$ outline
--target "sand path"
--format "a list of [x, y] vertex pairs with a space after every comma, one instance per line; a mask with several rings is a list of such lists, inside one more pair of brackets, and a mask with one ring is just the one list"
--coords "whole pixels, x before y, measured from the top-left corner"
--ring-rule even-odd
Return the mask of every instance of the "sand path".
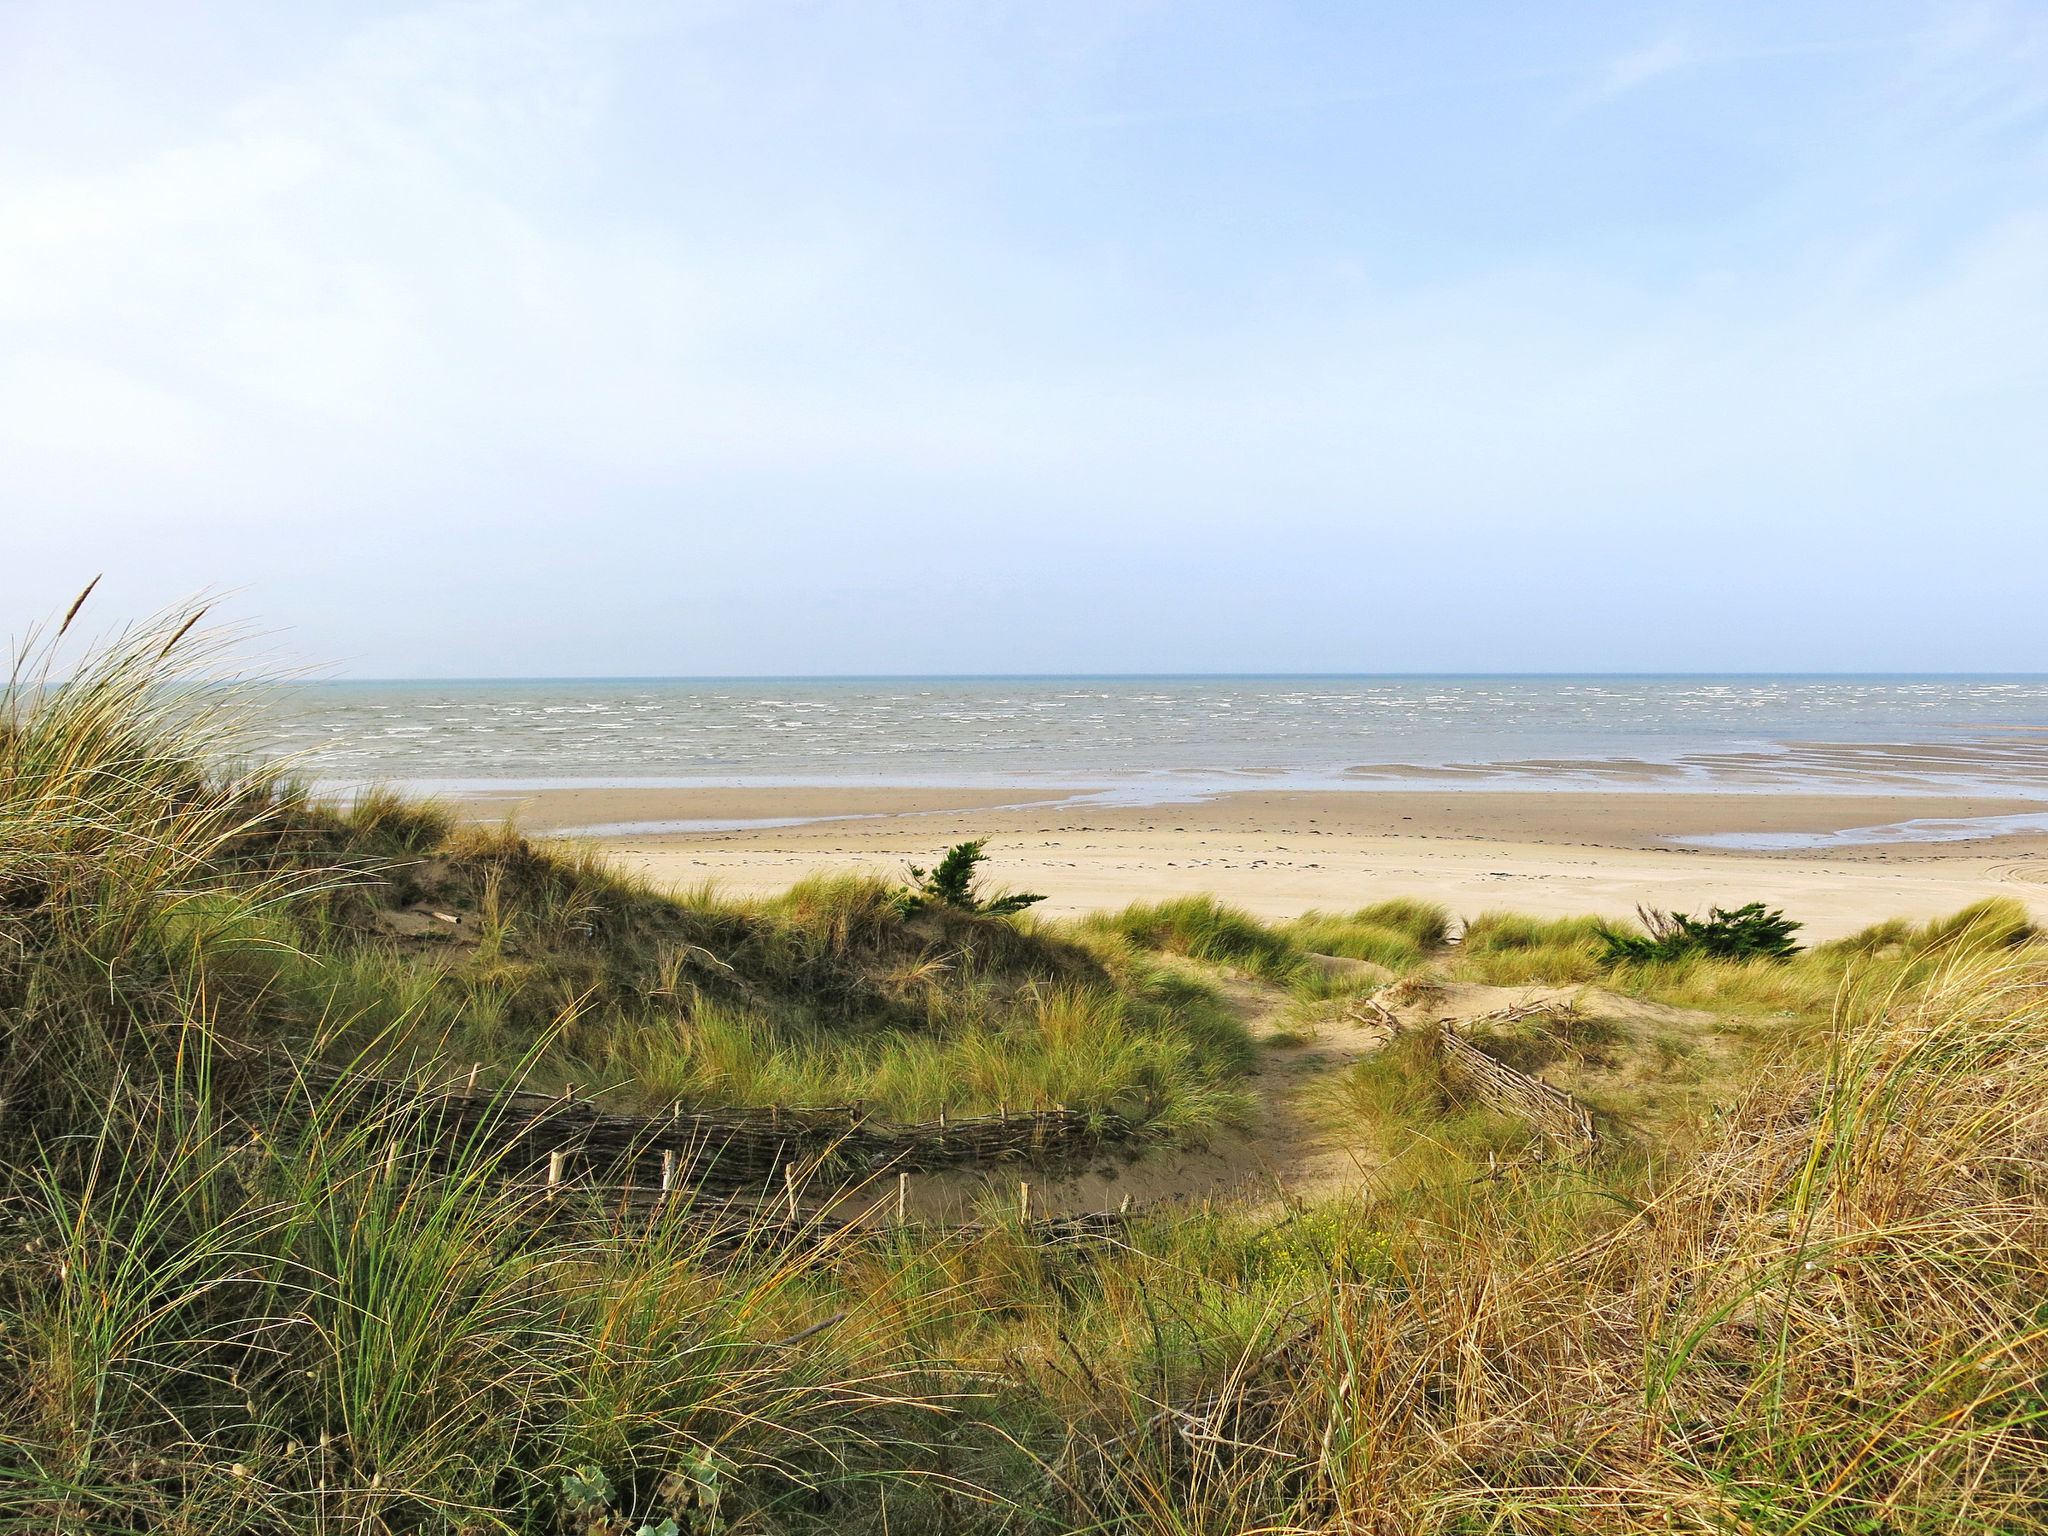
[[[1118, 1210], [1121, 1206], [1186, 1209], [1207, 1201], [1265, 1206], [1354, 1186], [1367, 1176], [1372, 1162], [1360, 1145], [1343, 1137], [1342, 1126], [1323, 1101], [1332, 1080], [1392, 1037], [1388, 1026], [1356, 1016], [1335, 1016], [1317, 1023], [1313, 1042], [1298, 1046], [1260, 1046], [1260, 1063], [1241, 1083], [1252, 1094], [1252, 1112], [1243, 1128], [1218, 1136], [1208, 1146], [1155, 1152], [1130, 1163], [1108, 1154], [1082, 1172], [1056, 1177], [1006, 1167], [918, 1177], [911, 1186], [910, 1207], [918, 1216], [935, 1221], [965, 1221], [981, 1213], [1015, 1210], [1021, 1183], [1031, 1182], [1034, 1214], [1054, 1216]], [[1226, 1002], [1258, 1041], [1271, 1033], [1292, 999], [1284, 988], [1227, 974], [1218, 986]]]
[[[1031, 1210], [1038, 1216], [1067, 1216], [1132, 1207], [1183, 1211], [1211, 1202], [1240, 1209], [1269, 1209], [1356, 1188], [1369, 1180], [1381, 1160], [1360, 1135], [1347, 1135], [1343, 1111], [1332, 1090], [1349, 1069], [1392, 1039], [1395, 1029], [1369, 1008], [1333, 1003], [1313, 1025], [1314, 1039], [1296, 1047], [1263, 1044], [1277, 1023], [1300, 1030], [1285, 989], [1227, 974], [1218, 989], [1261, 1046], [1261, 1061], [1243, 1082], [1254, 1102], [1246, 1124], [1203, 1147], [1160, 1151], [1129, 1163], [1107, 1156], [1084, 1172], [1056, 1178], [1010, 1167], [922, 1177], [913, 1185], [911, 1208], [924, 1219], [957, 1223], [1017, 1209], [1020, 1183], [1031, 1182]], [[1466, 1024], [1522, 1007], [1566, 1005], [1606, 1018], [1710, 1032], [1722, 1021], [1714, 1014], [1636, 999], [1581, 984], [1508, 986], [1445, 982], [1416, 995], [1389, 994], [1392, 1017], [1405, 1028], [1441, 1021]]]

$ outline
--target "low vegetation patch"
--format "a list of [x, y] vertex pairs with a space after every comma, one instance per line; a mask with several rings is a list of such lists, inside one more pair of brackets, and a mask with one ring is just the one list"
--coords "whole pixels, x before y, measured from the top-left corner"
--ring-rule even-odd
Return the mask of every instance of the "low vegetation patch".
[[1439, 905], [1397, 898], [1344, 914], [1328, 914], [1313, 910], [1279, 929], [1290, 944], [1302, 951], [1367, 961], [1401, 973], [1415, 968], [1443, 946], [1449, 925], [1449, 913]]
[[1545, 919], [1514, 913], [1487, 910], [1468, 922], [1458, 950], [1456, 969], [1459, 978], [1495, 985], [1588, 983], [1602, 976], [1606, 925], [1592, 917]]
[[1191, 896], [1153, 904], [1135, 903], [1116, 913], [1084, 918], [1080, 931], [1121, 939], [1140, 950], [1165, 952], [1238, 969], [1267, 980], [1285, 981], [1300, 967], [1303, 952], [1283, 933], [1244, 911], [1207, 896]]

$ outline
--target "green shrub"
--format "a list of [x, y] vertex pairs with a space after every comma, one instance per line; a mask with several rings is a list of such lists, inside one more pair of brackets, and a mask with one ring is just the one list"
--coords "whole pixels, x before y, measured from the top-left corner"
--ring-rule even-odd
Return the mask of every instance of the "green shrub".
[[985, 840], [973, 839], [952, 847], [933, 870], [913, 865], [909, 867], [912, 884], [897, 895], [895, 904], [907, 916], [936, 906], [991, 916], [1008, 916], [1046, 899], [1043, 895], [1024, 893], [979, 894], [975, 888], [977, 867], [986, 860]]
[[1601, 959], [1608, 965], [1669, 961], [1696, 955], [1729, 960], [1767, 959], [1784, 960], [1800, 951], [1792, 936], [1802, 925], [1774, 909], [1766, 909], [1762, 903], [1752, 903], [1731, 911], [1713, 907], [1704, 919], [1645, 907], [1637, 908], [1646, 932], [1638, 934], [1604, 927], [1599, 934], [1606, 948]]

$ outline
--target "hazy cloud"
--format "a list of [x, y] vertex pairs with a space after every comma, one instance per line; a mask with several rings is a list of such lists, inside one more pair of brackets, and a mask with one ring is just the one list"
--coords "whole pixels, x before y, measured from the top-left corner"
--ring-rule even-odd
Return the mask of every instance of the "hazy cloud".
[[[15, 548], [0, 593], [19, 616], [106, 566], [111, 602], [152, 602], [198, 584], [233, 584], [309, 651], [371, 674], [1399, 667], [2040, 666], [2043, 620], [1998, 596], [2048, 545], [2036, 508], [2048, 387], [2048, 117], [2036, 68], [2042, 28], [2024, 12], [1946, 5], [1678, 7], [1647, 47], [1633, 8], [1501, 10], [1487, 25], [1353, 6], [535, 5], [342, 6], [290, 18], [260, 7], [24, 7], [0, 27], [23, 88], [0, 114], [0, 497]], [[972, 597], [972, 633], [930, 623], [947, 592]]]

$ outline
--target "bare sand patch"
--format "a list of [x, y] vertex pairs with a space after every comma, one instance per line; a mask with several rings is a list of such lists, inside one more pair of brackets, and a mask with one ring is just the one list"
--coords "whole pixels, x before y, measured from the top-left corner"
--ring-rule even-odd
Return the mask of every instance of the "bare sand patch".
[[1495, 907], [1553, 916], [1590, 912], [1627, 919], [1639, 903], [1688, 910], [1760, 900], [1786, 908], [1817, 941], [1893, 916], [1924, 920], [1991, 895], [2013, 895], [2048, 916], [2048, 837], [2037, 833], [1947, 844], [1871, 845], [1772, 853], [1683, 848], [1664, 839], [1719, 831], [1824, 832], [1917, 819], [2015, 815], [2042, 808], [2029, 800], [1922, 796], [1489, 791], [1249, 791], [1178, 804], [1109, 807], [1075, 803], [1062, 791], [848, 788], [556, 789], [470, 802], [477, 817], [509, 816], [536, 833], [625, 824], [796, 820], [796, 824], [681, 832], [620, 832], [595, 839], [626, 865], [676, 887], [714, 880], [732, 893], [769, 893], [815, 871], [865, 869], [893, 876], [970, 836], [988, 839], [991, 879], [1050, 897], [1038, 911], [1057, 916], [1204, 891], [1273, 918], [1316, 907], [1346, 909], [1399, 895], [1438, 900], [1467, 916]]

